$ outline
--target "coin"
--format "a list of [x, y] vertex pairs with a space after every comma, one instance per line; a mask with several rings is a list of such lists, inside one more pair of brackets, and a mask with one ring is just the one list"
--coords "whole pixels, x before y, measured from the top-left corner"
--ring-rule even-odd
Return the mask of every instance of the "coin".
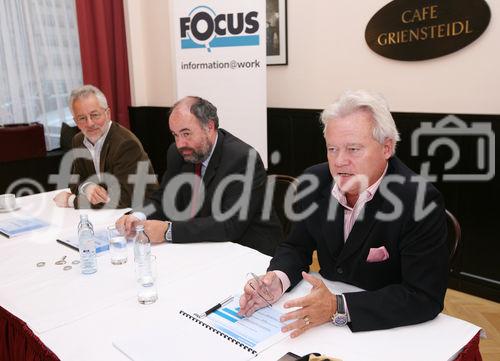
[[72, 266], [68, 265], [66, 266], [64, 266], [63, 269], [65, 271], [72, 269]]
[[40, 267], [44, 267], [46, 264], [47, 263], [42, 261], [35, 264], [37, 265], [35, 266]]
[[66, 264], [65, 258], [66, 260], [67, 256], [63, 256], [61, 259], [55, 262], [56, 265], [62, 265]]

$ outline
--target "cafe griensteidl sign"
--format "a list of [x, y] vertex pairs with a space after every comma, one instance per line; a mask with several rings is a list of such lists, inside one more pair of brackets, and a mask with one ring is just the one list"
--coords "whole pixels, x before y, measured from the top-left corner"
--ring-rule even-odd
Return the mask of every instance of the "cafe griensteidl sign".
[[486, 29], [489, 23], [491, 15], [489, 7], [484, 0], [394, 0], [378, 11], [370, 20], [365, 31], [365, 38], [368, 45], [373, 51], [382, 56], [392, 59], [410, 61], [431, 59], [452, 53], [467, 46], [478, 38]]

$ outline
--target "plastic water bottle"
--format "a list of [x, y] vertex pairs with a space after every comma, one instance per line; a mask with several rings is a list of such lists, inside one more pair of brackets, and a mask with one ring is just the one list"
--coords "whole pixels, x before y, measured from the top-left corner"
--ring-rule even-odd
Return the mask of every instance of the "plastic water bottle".
[[91, 274], [97, 272], [97, 267], [96, 250], [93, 227], [85, 213], [80, 216], [80, 222], [78, 226], [79, 251], [80, 255], [81, 271], [84, 274]]
[[139, 225], [135, 228], [136, 232], [134, 240], [134, 251], [135, 267], [138, 291], [138, 301], [142, 304], [149, 304], [154, 302], [158, 299], [155, 283], [156, 274], [155, 266], [152, 262], [151, 249], [151, 243], [144, 231], [144, 226]]
[[135, 262], [140, 264], [148, 262], [150, 260], [151, 252], [151, 243], [148, 237], [144, 231], [144, 225], [139, 225], [135, 227], [136, 235], [134, 241], [134, 258]]

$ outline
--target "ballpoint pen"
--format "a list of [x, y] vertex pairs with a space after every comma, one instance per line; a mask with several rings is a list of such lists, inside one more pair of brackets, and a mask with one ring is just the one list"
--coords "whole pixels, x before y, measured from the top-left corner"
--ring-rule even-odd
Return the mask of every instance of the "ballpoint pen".
[[208, 310], [201, 314], [200, 315], [196, 314], [194, 315], [197, 316], [199, 318], [203, 318], [207, 316], [225, 305], [233, 300], [234, 296], [230, 296]]
[[[256, 292], [259, 297], [260, 297], [266, 302], [267, 306], [272, 307], [271, 303], [263, 296], [260, 293], [252, 284], [253, 283], [249, 282], [250, 287]], [[259, 279], [257, 275], [256, 275], [252, 272], [250, 272], [251, 275], [257, 284], [258, 287], [260, 288], [261, 281]], [[266, 287], [265, 285], [262, 287]], [[268, 290], [267, 293], [269, 294]]]

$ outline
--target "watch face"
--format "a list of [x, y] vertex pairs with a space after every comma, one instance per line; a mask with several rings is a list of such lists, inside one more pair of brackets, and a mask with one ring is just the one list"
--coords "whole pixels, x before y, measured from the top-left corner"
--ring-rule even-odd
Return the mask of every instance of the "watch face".
[[332, 322], [333, 320], [334, 325], [339, 326], [343, 326], [347, 324], [347, 315], [343, 314], [336, 314], [333, 318]]

